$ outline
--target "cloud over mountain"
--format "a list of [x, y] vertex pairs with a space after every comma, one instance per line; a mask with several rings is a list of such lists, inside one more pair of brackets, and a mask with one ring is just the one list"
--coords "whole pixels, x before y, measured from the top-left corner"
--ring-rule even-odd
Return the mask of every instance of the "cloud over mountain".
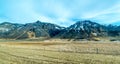
[[110, 0], [112, 1], [106, 0], [99, 0], [101, 1], [95, 0], [63, 0], [0, 0], [0, 22], [7, 22], [24, 23], [33, 22], [37, 20], [40, 20], [44, 22], [49, 22], [57, 24], [63, 26], [68, 26], [76, 22], [74, 19], [87, 19], [94, 20], [99, 23], [107, 24], [119, 22], [120, 12], [120, 1], [118, 0]]

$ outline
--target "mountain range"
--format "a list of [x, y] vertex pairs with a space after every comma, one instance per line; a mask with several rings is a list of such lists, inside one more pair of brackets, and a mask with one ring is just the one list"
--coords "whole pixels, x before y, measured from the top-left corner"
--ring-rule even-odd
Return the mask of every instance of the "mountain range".
[[78, 21], [74, 24], [68, 27], [62, 27], [58, 25], [50, 23], [47, 23], [39, 21], [32, 23], [21, 24], [13, 23], [5, 22], [0, 24], [0, 38], [3, 39], [20, 39], [29, 38], [28, 36], [30, 35], [27, 33], [32, 33], [30, 34], [34, 35], [32, 34], [33, 32], [35, 37], [40, 37], [55, 38], [70, 39], [89, 39], [95, 37], [107, 37], [112, 36], [110, 37], [120, 36], [120, 26], [110, 25], [102, 25], [98, 23], [90, 21], [91, 20], [86, 20], [82, 21]]

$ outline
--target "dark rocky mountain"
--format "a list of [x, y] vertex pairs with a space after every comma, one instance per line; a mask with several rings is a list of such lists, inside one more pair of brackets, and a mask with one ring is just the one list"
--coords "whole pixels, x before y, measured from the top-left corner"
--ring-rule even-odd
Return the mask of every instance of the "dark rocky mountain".
[[111, 25], [107, 25], [109, 26], [106, 26], [108, 35], [111, 36], [120, 36], [120, 26]]
[[35, 33], [35, 36], [38, 37], [52, 37], [56, 35], [64, 29], [64, 27], [60, 27], [60, 26], [54, 24], [48, 23], [38, 21], [34, 23], [20, 24], [15, 24], [4, 22], [6, 23], [1, 23], [0, 26], [0, 38], [6, 38], [19, 39], [28, 38], [28, 34], [27, 33], [31, 31], [31, 32]]
[[11, 38], [15, 35], [12, 34], [16, 32], [13, 31], [19, 29], [17, 28], [24, 26], [21, 24], [15, 24], [7, 22], [3, 22], [5, 23], [1, 23], [0, 26], [0, 38]]
[[84, 21], [79, 21], [76, 23], [67, 28], [65, 29], [67, 30], [62, 31], [64, 32], [58, 35], [60, 36], [61, 34], [61, 38], [73, 38], [78, 39], [91, 38], [93, 36], [97, 36], [95, 37], [99, 36], [103, 36], [107, 35], [106, 31], [107, 33], [106, 27], [97, 23], [93, 22], [89, 21], [91, 20], [86, 20]]
[[[33, 23], [22, 24], [18, 24], [5, 22], [0, 24], [0, 38], [17, 39], [21, 39], [30, 37], [34, 35], [36, 37], [41, 37], [54, 38], [52, 37], [57, 38], [61, 38], [76, 39], [89, 39], [93, 37], [102, 37], [106, 36], [104, 37], [111, 36], [120, 36], [120, 26], [116, 26], [110, 25], [107, 26], [99, 24], [95, 22], [93, 22], [89, 20], [85, 20], [83, 21], [79, 21], [72, 25], [66, 28], [64, 27], [59, 26], [54, 24], [42, 22], [38, 21]], [[31, 35], [29, 37], [29, 34], [33, 34]]]

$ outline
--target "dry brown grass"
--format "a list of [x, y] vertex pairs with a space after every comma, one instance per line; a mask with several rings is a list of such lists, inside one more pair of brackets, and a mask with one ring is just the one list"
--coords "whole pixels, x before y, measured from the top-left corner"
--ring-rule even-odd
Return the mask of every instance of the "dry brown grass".
[[114, 42], [105, 41], [107, 42], [97, 41], [77, 41], [57, 40], [48, 40], [44, 41], [9, 41], [1, 42], [0, 45], [0, 64], [120, 64], [120, 43], [118, 42]]
[[1, 43], [2, 45], [14, 47], [30, 48], [35, 49], [39, 49], [46, 50], [55, 51], [68, 52], [75, 53], [73, 52], [80, 53], [84, 53], [89, 54], [87, 53], [92, 54], [105, 54], [116, 55], [120, 55], [120, 44], [119, 42], [115, 43], [111, 42], [108, 43], [108, 41], [104, 42], [98, 41], [99, 42], [95, 41], [70, 41], [64, 40], [64, 42], [60, 41], [60, 40], [58, 41], [54, 40], [56, 41], [51, 40], [53, 41], [22, 41], [14, 42], [16, 41], [12, 42], [7, 42]]

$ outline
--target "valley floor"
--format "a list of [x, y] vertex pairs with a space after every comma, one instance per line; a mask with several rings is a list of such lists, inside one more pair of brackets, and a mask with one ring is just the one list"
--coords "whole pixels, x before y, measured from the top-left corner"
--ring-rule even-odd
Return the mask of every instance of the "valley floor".
[[118, 42], [110, 43], [112, 42], [107, 43], [90, 41], [72, 41], [0, 41], [0, 64], [120, 64], [120, 43]]

